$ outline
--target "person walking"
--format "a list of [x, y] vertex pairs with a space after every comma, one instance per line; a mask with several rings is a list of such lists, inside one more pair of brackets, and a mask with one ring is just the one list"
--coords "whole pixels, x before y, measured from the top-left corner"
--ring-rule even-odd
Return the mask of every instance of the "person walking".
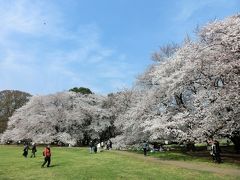
[[49, 167], [51, 162], [51, 152], [50, 145], [47, 145], [44, 150], [43, 152], [44, 160], [44, 161], [41, 167], [43, 168], [47, 162], [47, 167]]
[[23, 155], [26, 159], [28, 155], [28, 151], [29, 147], [27, 143], [24, 144]]
[[144, 156], [148, 155], [147, 154], [148, 146], [148, 144], [145, 140], [143, 144]]
[[34, 142], [32, 145], [31, 151], [32, 150], [31, 158], [34, 157], [35, 159], [35, 153], [37, 152], [36, 145]]

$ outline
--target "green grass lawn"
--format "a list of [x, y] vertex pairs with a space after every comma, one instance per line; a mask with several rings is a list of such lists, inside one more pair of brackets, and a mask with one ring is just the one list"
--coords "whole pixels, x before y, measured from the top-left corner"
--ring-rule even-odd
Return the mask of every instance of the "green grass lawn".
[[[230, 159], [224, 159], [226, 158], [222, 157], [223, 161], [224, 162], [220, 164], [216, 164], [212, 162], [212, 159], [209, 153], [199, 156], [200, 155], [198, 154], [202, 152], [195, 152], [186, 153], [178, 151], [164, 151], [160, 152], [156, 151], [158, 152], [148, 152], [148, 156], [150, 156], [158, 158], [162, 160], [169, 160], [186, 161], [199, 163], [203, 162], [214, 167], [223, 167], [240, 169], [240, 165], [238, 161], [238, 163], [234, 163], [233, 160], [235, 159], [228, 160]], [[139, 154], [143, 154], [143, 151], [141, 150], [136, 150], [132, 151], [128, 151], [130, 152], [134, 152]]]
[[0, 180], [11, 179], [16, 179], [20, 180], [31, 179], [74, 179], [175, 179], [200, 179], [204, 180], [209, 179], [239, 179], [239, 177], [233, 177], [199, 171], [184, 169], [162, 164], [158, 164], [140, 159], [118, 154], [110, 151], [106, 151], [95, 154], [89, 154], [88, 149], [86, 148], [66, 148], [52, 147], [52, 163], [50, 168], [40, 168], [43, 161], [42, 153], [43, 147], [38, 147], [37, 158], [24, 158], [22, 155], [22, 146], [0, 146]]
[[150, 157], [151, 156], [165, 160], [171, 160], [186, 161], [199, 163], [203, 162], [208, 165], [210, 165], [213, 167], [219, 167], [224, 168], [224, 167], [228, 168], [232, 168], [239, 169], [240, 171], [240, 164], [238, 163], [234, 163], [226, 161], [223, 158], [223, 163], [217, 164], [218, 163], [213, 163], [212, 159], [210, 156], [210, 155], [207, 157], [199, 157], [194, 155], [197, 153], [197, 152], [193, 154], [189, 154], [178, 152], [173, 152], [169, 151], [171, 152], [161, 152], [149, 153]]

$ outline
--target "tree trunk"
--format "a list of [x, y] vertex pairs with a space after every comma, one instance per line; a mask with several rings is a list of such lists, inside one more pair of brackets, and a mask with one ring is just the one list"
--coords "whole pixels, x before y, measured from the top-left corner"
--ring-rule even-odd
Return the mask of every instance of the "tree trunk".
[[194, 142], [188, 142], [186, 145], [186, 150], [188, 151], [192, 151], [193, 153], [196, 149]]

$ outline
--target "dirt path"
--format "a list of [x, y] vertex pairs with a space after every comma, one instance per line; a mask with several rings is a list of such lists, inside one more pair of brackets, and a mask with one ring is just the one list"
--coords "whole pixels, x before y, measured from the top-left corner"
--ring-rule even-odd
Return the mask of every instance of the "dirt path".
[[138, 154], [125, 151], [112, 151], [112, 152], [127, 156], [129, 156], [144, 160], [145, 161], [170, 165], [177, 167], [189, 169], [203, 171], [205, 171], [220, 174], [227, 175], [240, 176], [240, 169], [228, 168], [213, 167], [203, 162], [204, 163], [196, 162], [198, 163], [180, 161], [168, 160], [162, 160], [157, 158], [146, 156], [148, 157], [144, 157], [142, 154]]

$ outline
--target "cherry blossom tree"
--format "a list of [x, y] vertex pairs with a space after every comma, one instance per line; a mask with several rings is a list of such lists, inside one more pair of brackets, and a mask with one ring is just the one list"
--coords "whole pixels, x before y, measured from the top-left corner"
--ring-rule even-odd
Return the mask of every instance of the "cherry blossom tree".
[[[239, 95], [240, 90], [239, 86], [240, 78], [239, 74], [240, 64], [240, 16], [238, 15], [226, 19], [222, 21], [215, 21], [207, 25], [198, 31], [198, 40], [195, 42], [188, 40], [166, 61], [161, 61], [160, 63], [154, 64], [143, 74], [139, 77], [137, 85], [140, 90], [144, 90], [139, 101], [124, 114], [121, 118], [125, 127], [124, 135], [126, 143], [133, 143], [140, 138], [138, 132], [142, 132], [142, 137], [147, 138], [151, 141], [167, 139], [173, 141], [180, 142], [195, 142], [204, 141], [208, 138], [215, 137], [229, 137], [239, 150], [239, 119], [239, 106], [240, 102]], [[126, 141], [130, 138], [133, 140]]]
[[197, 32], [197, 36], [195, 42], [189, 39], [180, 46], [167, 46], [160, 51], [155, 53], [156, 62], [149, 67], [146, 71], [137, 78], [136, 84], [133, 88], [110, 94], [106, 97], [93, 94], [84, 95], [80, 93], [66, 92], [45, 96], [35, 96], [30, 99], [30, 102], [18, 110], [10, 119], [7, 130], [1, 137], [2, 141], [29, 139], [38, 142], [61, 142], [71, 144], [81, 144], [92, 139], [106, 139], [114, 137], [113, 142], [120, 147], [137, 144], [145, 140], [152, 142], [163, 142], [166, 140], [179, 143], [192, 144], [198, 142], [203, 142], [210, 138], [230, 138], [235, 145], [237, 151], [240, 151], [240, 39], [240, 15], [236, 15], [225, 19], [221, 21], [214, 21], [201, 28]]
[[44, 96], [33, 96], [26, 105], [16, 111], [10, 119], [7, 130], [2, 137], [2, 141], [17, 141], [26, 139], [30, 139], [35, 142], [40, 143], [47, 143], [60, 142], [66, 144], [70, 144], [74, 145], [78, 144], [82, 144], [91, 139], [101, 139], [101, 134], [108, 130], [112, 125], [112, 114], [106, 109], [104, 109], [102, 103], [105, 97], [91, 94], [87, 95], [71, 92], [64, 92], [52, 95]]

